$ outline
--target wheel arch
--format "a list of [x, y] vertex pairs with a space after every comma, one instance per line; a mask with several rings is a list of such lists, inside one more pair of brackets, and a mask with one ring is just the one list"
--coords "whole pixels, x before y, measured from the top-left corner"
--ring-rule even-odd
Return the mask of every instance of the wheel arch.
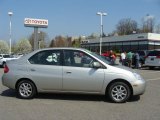
[[27, 78], [22, 78], [20, 79], [16, 82], [15, 89], [17, 89], [18, 85], [21, 81], [26, 80], [32, 82], [36, 89], [36, 94], [37, 92], [37, 87], [33, 81], [31, 79]]
[[107, 86], [105, 92], [106, 95], [111, 85], [116, 82], [122, 82], [128, 85], [130, 90], [131, 90], [131, 97], [133, 94], [133, 89], [130, 83], [127, 81], [123, 79], [114, 79], [116, 80], [112, 80]]

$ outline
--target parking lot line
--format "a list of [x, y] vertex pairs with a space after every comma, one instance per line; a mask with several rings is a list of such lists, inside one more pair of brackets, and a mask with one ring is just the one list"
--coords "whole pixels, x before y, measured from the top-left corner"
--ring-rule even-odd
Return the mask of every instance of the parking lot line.
[[160, 80], [160, 78], [156, 78], [152, 79], [148, 79], [145, 81], [153, 81]]

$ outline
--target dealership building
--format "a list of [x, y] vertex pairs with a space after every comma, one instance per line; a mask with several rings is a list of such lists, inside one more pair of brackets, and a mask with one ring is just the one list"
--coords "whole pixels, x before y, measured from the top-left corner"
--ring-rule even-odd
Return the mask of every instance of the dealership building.
[[[160, 34], [152, 33], [144, 33], [140, 34], [133, 34], [129, 35], [119, 36], [103, 37], [102, 42], [102, 52], [107, 51], [111, 49], [115, 51], [132, 51], [143, 50], [147, 50], [160, 49]], [[97, 39], [87, 39], [82, 41], [81, 43], [81, 47], [84, 48], [88, 49], [92, 51], [96, 51], [98, 52], [100, 48], [100, 38], [95, 38]]]

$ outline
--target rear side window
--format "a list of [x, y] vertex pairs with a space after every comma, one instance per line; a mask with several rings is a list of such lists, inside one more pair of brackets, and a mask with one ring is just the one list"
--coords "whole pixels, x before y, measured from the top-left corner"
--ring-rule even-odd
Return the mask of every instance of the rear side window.
[[6, 58], [10, 58], [10, 55], [5, 55], [2, 57]]
[[138, 54], [141, 56], [145, 56], [145, 52], [143, 51], [138, 51]]
[[153, 51], [149, 52], [148, 56], [159, 56], [160, 55], [160, 51]]
[[29, 62], [32, 64], [48, 65], [61, 65], [61, 59], [60, 61], [61, 53], [59, 50], [44, 50], [46, 51], [42, 51], [37, 53], [30, 58], [29, 57]]

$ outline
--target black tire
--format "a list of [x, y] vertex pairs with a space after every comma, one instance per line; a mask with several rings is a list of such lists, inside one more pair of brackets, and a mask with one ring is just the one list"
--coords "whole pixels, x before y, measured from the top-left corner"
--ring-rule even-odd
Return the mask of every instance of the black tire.
[[152, 70], [154, 69], [154, 66], [150, 66], [149, 69]]
[[117, 103], [121, 103], [125, 102], [129, 99], [131, 95], [131, 91], [129, 87], [126, 83], [122, 82], [114, 82], [116, 83], [112, 83], [109, 87], [108, 91], [108, 95], [111, 101]]
[[17, 88], [17, 94], [19, 98], [26, 99], [32, 99], [35, 95], [37, 93], [35, 85], [30, 81], [28, 80], [23, 80], [19, 82]]
[[3, 62], [2, 67], [4, 68], [6, 64], [6, 62]]

